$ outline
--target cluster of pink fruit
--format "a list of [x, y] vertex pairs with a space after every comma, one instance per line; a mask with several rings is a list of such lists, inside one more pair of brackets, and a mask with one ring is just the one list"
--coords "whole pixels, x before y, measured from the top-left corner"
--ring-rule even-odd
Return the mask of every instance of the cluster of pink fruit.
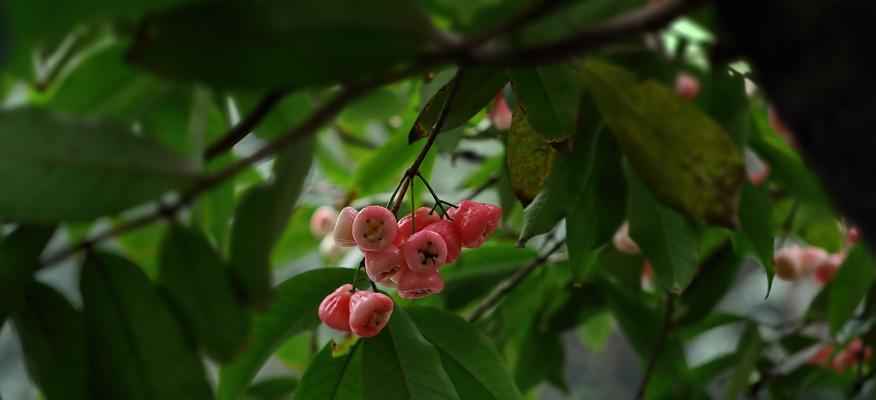
[[839, 373], [852, 366], [859, 360], [868, 362], [872, 359], [873, 353], [871, 346], [865, 347], [861, 339], [855, 339], [848, 344], [845, 348], [840, 351], [831, 359], [834, 352], [833, 346], [829, 345], [825, 345], [821, 347], [809, 358], [808, 363], [814, 365], [818, 365], [830, 368]]
[[[369, 206], [357, 212], [353, 207], [346, 207], [340, 213], [334, 227], [333, 240], [338, 246], [347, 247], [357, 246], [364, 255], [365, 269], [370, 281], [396, 287], [399, 296], [406, 299], [417, 299], [441, 292], [445, 284], [438, 272], [440, 266], [455, 262], [459, 258], [462, 247], [475, 248], [483, 244], [495, 230], [501, 220], [502, 212], [497, 206], [470, 201], [462, 201], [457, 208], [452, 208], [446, 213], [449, 219], [445, 219], [435, 211], [428, 208], [419, 208], [397, 221], [394, 214], [385, 207]], [[367, 291], [356, 291], [348, 284], [339, 288], [325, 299], [320, 307], [319, 316], [327, 326], [343, 331], [351, 331], [362, 337], [372, 336], [382, 329], [392, 312], [392, 301], [384, 295]]]
[[811, 273], [816, 281], [824, 286], [833, 279], [845, 258], [846, 254], [842, 252], [831, 254], [823, 249], [812, 246], [789, 245], [776, 250], [774, 257], [775, 272], [778, 277], [784, 280], [793, 281], [801, 278]]

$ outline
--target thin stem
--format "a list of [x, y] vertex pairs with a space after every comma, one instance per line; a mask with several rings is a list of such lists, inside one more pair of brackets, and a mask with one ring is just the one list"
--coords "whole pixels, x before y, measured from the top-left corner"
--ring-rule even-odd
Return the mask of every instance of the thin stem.
[[410, 194], [411, 204], [411, 223], [412, 235], [416, 232], [415, 211], [416, 207], [415, 202], [415, 191], [413, 187], [414, 183], [413, 178], [411, 178], [410, 186], [411, 188]]
[[534, 260], [522, 268], [496, 288], [492, 294], [487, 298], [468, 316], [467, 320], [473, 322], [479, 319], [497, 304], [504, 296], [510, 292], [534, 270], [548, 260], [550, 256], [560, 249], [566, 242], [565, 238], [556, 242], [550, 249]]
[[672, 327], [672, 323], [674, 318], [675, 295], [671, 293], [667, 293], [666, 306], [666, 311], [662, 327], [654, 344], [644, 372], [642, 380], [637, 391], [635, 399], [643, 399], [647, 389], [648, 384], [652, 376], [662, 348]]
[[442, 216], [446, 216], [447, 213], [442, 203], [447, 203], [440, 199], [440, 198], [425, 178], [421, 173], [417, 172], [416, 174], [425, 185], [432, 196], [436, 206], [432, 209], [434, 213], [435, 207], [440, 208]]

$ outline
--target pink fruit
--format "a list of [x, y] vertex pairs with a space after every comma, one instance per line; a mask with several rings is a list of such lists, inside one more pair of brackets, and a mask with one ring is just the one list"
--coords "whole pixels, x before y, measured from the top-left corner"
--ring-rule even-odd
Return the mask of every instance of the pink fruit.
[[338, 213], [334, 208], [327, 206], [321, 206], [315, 210], [311, 217], [310, 224], [310, 230], [314, 237], [321, 238], [325, 236], [334, 229], [334, 227], [338, 214]]
[[744, 154], [746, 171], [749, 179], [755, 187], [766, 181], [770, 174], [771, 170], [770, 166], [755, 153], [747, 148]]
[[777, 250], [774, 255], [774, 264], [776, 276], [777, 276], [781, 279], [790, 281], [794, 280], [798, 277], [800, 272], [799, 261], [800, 260], [799, 253], [800, 248], [796, 246], [788, 246]]
[[398, 247], [390, 247], [386, 249], [378, 252], [365, 251], [364, 255], [366, 272], [370, 280], [383, 283], [389, 281], [390, 278], [398, 273], [405, 264], [405, 260]]
[[359, 248], [364, 251], [379, 251], [385, 249], [391, 245], [395, 239], [398, 231], [397, 222], [394, 215], [389, 210], [384, 207], [378, 206], [369, 206], [360, 210], [353, 223], [352, 230], [352, 235]]
[[430, 230], [424, 230], [412, 235], [402, 247], [402, 252], [408, 268], [414, 272], [424, 274], [436, 271], [442, 265], [446, 262], [447, 254], [447, 246], [440, 234]]
[[444, 287], [444, 282], [440, 275], [435, 271], [425, 274], [416, 273], [407, 268], [403, 272], [398, 282], [398, 293], [401, 298], [408, 299], [417, 299], [440, 293]]
[[689, 73], [681, 72], [676, 76], [675, 89], [678, 96], [685, 100], [690, 101], [694, 100], [698, 95], [700, 91], [700, 84], [697, 78]]
[[450, 213], [459, 236], [463, 247], [472, 248], [479, 247], [493, 233], [500, 223], [502, 215], [502, 211], [497, 207], [492, 205], [471, 201], [461, 201], [457, 209]]
[[615, 248], [620, 252], [633, 255], [641, 254], [641, 248], [633, 241], [629, 235], [629, 223], [625, 221], [618, 229], [614, 235], [612, 241]]
[[496, 129], [500, 131], [506, 131], [510, 129], [513, 115], [512, 111], [506, 101], [501, 90], [495, 97], [493, 107], [489, 113], [488, 117]]
[[346, 207], [341, 210], [334, 228], [333, 237], [334, 240], [337, 245], [343, 247], [351, 247], [356, 245], [353, 235], [352, 228], [356, 217], [358, 213], [353, 207]]
[[846, 254], [838, 253], [829, 256], [827, 260], [818, 265], [813, 272], [813, 276], [816, 281], [823, 286], [830, 282], [836, 275], [840, 266], [843, 262]]
[[405, 241], [414, 233], [421, 231], [426, 227], [434, 223], [442, 220], [442, 219], [438, 212], [431, 212], [431, 209], [427, 207], [420, 207], [413, 212], [406, 215], [398, 221], [398, 234], [395, 241], [399, 244]]
[[361, 337], [371, 337], [376, 335], [382, 330], [389, 320], [393, 310], [393, 303], [390, 297], [383, 294], [369, 291], [358, 291], [352, 295], [350, 300], [349, 313], [349, 325], [353, 333]]
[[426, 227], [425, 230], [437, 233], [441, 236], [445, 243], [447, 250], [447, 254], [445, 263], [449, 264], [458, 260], [461, 252], [461, 245], [459, 235], [453, 223], [447, 220], [445, 220], [432, 224]]
[[850, 246], [858, 243], [860, 239], [860, 232], [858, 228], [854, 226], [849, 226], [846, 231], [846, 240]]
[[830, 344], [822, 346], [814, 353], [810, 357], [807, 362], [808, 364], [817, 365], [826, 365], [830, 360], [831, 356], [833, 352], [833, 348]]
[[345, 284], [336, 289], [335, 291], [324, 298], [319, 307], [318, 312], [319, 318], [326, 326], [339, 331], [348, 332], [351, 330], [350, 321], [350, 308], [353, 286], [350, 284]]
[[869, 361], [872, 357], [872, 349], [868, 346], [865, 347], [862, 341], [858, 338], [849, 343], [849, 345], [837, 354], [833, 361], [832, 366], [836, 372], [841, 372], [857, 363], [862, 356], [864, 361]]
[[824, 250], [820, 248], [812, 246], [800, 247], [796, 255], [799, 257], [798, 262], [798, 266], [800, 274], [810, 273], [816, 269], [819, 266], [829, 261], [830, 255]]

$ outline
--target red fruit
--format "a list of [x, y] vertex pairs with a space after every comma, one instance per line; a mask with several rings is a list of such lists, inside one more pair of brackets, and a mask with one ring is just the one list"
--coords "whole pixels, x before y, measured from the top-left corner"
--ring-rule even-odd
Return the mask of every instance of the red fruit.
[[[427, 207], [419, 207], [413, 213], [413, 219], [411, 212], [398, 221], [398, 234], [396, 238], [397, 245], [405, 241], [414, 233], [421, 231], [426, 227], [434, 223], [442, 220], [441, 216], [436, 212], [431, 212], [431, 209]], [[414, 232], [413, 228], [417, 229]]]
[[408, 269], [404, 269], [399, 279], [397, 291], [400, 297], [406, 299], [417, 299], [440, 293], [444, 287], [444, 282], [440, 275], [435, 271], [425, 274], [416, 273]]
[[350, 284], [345, 284], [336, 289], [335, 291], [324, 298], [319, 307], [318, 312], [319, 318], [326, 326], [339, 331], [347, 332], [351, 331], [350, 320], [350, 308], [353, 286]]
[[492, 205], [470, 201], [461, 201], [457, 209], [450, 213], [460, 238], [463, 247], [474, 248], [479, 247], [493, 233], [500, 223], [502, 215], [502, 211], [497, 207]]
[[369, 206], [360, 210], [353, 223], [352, 230], [352, 234], [355, 241], [359, 248], [364, 251], [380, 251], [387, 248], [392, 245], [396, 237], [398, 229], [395, 217], [389, 210], [384, 207], [378, 206]]
[[676, 75], [675, 89], [678, 96], [685, 100], [692, 101], [697, 97], [700, 91], [700, 84], [696, 76], [683, 72]]
[[315, 210], [311, 217], [310, 224], [310, 230], [314, 237], [321, 238], [325, 236], [334, 229], [336, 218], [337, 220], [338, 213], [334, 208], [327, 206], [321, 206]]
[[495, 97], [493, 107], [489, 113], [488, 117], [496, 129], [500, 131], [506, 131], [510, 129], [513, 115], [512, 111], [506, 101], [501, 90]]
[[364, 254], [366, 272], [370, 280], [377, 282], [384, 282], [389, 281], [389, 278], [396, 275], [405, 265], [405, 261], [399, 249], [395, 247], [391, 247], [379, 252], [366, 251]]
[[821, 248], [810, 246], [799, 248], [797, 254], [799, 258], [798, 265], [799, 273], [803, 274], [812, 272], [819, 266], [829, 261], [831, 255]]
[[833, 347], [830, 345], [824, 345], [817, 350], [808, 360], [807, 363], [813, 365], [827, 365], [830, 360], [831, 356], [833, 352]]
[[814, 269], [813, 276], [816, 281], [823, 286], [830, 282], [836, 275], [840, 266], [844, 260], [846, 254], [842, 253], [838, 253], [829, 256], [827, 260], [823, 262]]
[[341, 210], [334, 228], [333, 239], [338, 246], [345, 247], [351, 247], [357, 245], [353, 237], [352, 228], [356, 217], [358, 213], [353, 207], [346, 207]]
[[426, 274], [435, 271], [446, 262], [447, 254], [447, 246], [440, 234], [430, 230], [424, 230], [412, 235], [402, 247], [402, 253], [409, 269], [417, 273]]
[[439, 222], [432, 224], [425, 228], [425, 230], [437, 233], [441, 236], [445, 243], [447, 250], [447, 254], [445, 263], [449, 264], [455, 262], [459, 258], [461, 251], [461, 244], [458, 232], [456, 230], [455, 225], [450, 221], [444, 220]]
[[633, 241], [629, 235], [629, 223], [625, 221], [618, 229], [614, 235], [612, 241], [615, 248], [620, 252], [633, 255], [641, 254], [641, 248]]
[[799, 263], [800, 258], [799, 253], [800, 248], [796, 246], [788, 246], [777, 250], [774, 255], [774, 263], [776, 276], [777, 276], [781, 279], [791, 281], [795, 280], [799, 275], [800, 270]]
[[350, 300], [349, 313], [349, 325], [353, 333], [361, 337], [371, 337], [376, 335], [382, 330], [389, 320], [393, 310], [393, 301], [387, 296], [382, 294], [369, 291], [358, 291], [352, 295]]

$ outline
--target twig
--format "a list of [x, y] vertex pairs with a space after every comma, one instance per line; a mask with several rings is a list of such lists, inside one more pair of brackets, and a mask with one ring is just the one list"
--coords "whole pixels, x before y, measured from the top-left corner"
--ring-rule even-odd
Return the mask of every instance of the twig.
[[646, 366], [642, 380], [637, 391], [635, 399], [643, 399], [657, 362], [659, 354], [671, 328], [674, 317], [675, 299], [675, 295], [671, 293], [667, 293], [666, 308], [666, 312], [661, 330], [654, 344]]
[[208, 147], [205, 154], [207, 160], [212, 159], [221, 154], [229, 150], [252, 131], [264, 118], [285, 96], [288, 92], [284, 90], [276, 90], [265, 94], [252, 110], [245, 118], [241, 120], [222, 137]]
[[352, 134], [347, 130], [339, 125], [335, 125], [334, 129], [340, 139], [344, 142], [348, 144], [366, 149], [374, 149], [378, 148], [378, 145], [367, 140], [357, 137]]
[[501, 298], [511, 291], [536, 268], [544, 263], [557, 251], [565, 244], [566, 240], [564, 239], [556, 242], [550, 249], [522, 268], [496, 288], [492, 294], [487, 298], [468, 316], [467, 320], [473, 322], [479, 319], [497, 304]]

